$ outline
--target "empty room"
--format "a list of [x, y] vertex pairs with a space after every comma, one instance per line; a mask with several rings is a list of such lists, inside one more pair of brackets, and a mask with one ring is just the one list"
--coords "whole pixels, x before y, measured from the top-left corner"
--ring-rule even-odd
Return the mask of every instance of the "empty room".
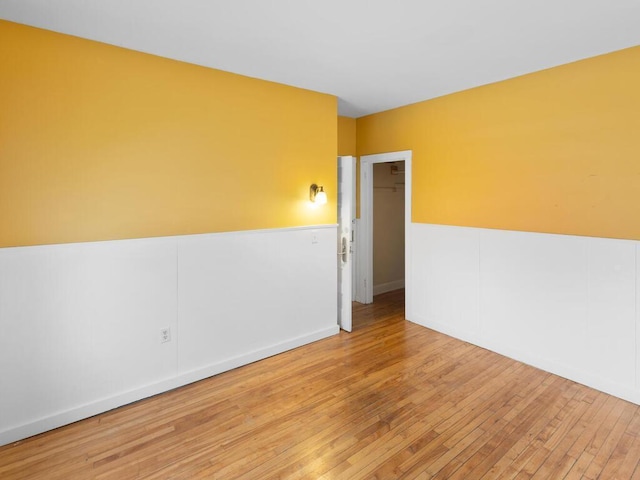
[[640, 479], [640, 11], [639, 0], [538, 1], [230, 0], [0, 0], [0, 479], [62, 479]]

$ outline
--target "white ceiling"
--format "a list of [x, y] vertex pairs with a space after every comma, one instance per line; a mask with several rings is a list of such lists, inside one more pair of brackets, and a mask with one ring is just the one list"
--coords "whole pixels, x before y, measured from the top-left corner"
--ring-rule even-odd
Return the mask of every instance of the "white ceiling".
[[103, 42], [157, 55], [331, 94], [338, 96], [340, 114], [356, 117], [435, 97], [604, 53], [640, 44], [640, 0], [0, 0], [0, 18]]

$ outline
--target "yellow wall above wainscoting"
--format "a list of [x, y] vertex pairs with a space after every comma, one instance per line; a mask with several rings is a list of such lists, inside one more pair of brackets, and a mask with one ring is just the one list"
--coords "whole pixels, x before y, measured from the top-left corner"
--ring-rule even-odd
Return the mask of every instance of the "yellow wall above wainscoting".
[[339, 116], [338, 119], [338, 156], [356, 156], [356, 119], [354, 118]]
[[[336, 178], [337, 108], [336, 97], [170, 60], [0, 20], [0, 247], [256, 229], [335, 223]], [[310, 183], [324, 184], [330, 204], [316, 209], [307, 201]]]
[[357, 119], [358, 155], [412, 149], [413, 153], [413, 222], [632, 239], [640, 239], [640, 47], [634, 47], [485, 86]]

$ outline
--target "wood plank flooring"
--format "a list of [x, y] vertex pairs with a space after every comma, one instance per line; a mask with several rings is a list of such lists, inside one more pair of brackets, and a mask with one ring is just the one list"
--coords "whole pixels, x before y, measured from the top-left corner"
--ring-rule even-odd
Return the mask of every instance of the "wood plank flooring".
[[403, 290], [377, 296], [373, 305], [354, 307], [354, 333], [342, 334], [101, 415], [0, 448], [0, 476], [3, 480], [66, 479], [359, 479], [640, 479], [640, 407], [403, 320]]

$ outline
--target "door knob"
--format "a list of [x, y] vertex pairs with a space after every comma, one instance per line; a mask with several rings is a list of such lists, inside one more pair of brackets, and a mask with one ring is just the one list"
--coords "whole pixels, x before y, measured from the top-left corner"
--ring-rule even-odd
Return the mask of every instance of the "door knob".
[[341, 251], [338, 252], [338, 255], [342, 257], [342, 261], [346, 263], [347, 261], [348, 250], [347, 249], [347, 241], [346, 237], [342, 237], [341, 242]]

